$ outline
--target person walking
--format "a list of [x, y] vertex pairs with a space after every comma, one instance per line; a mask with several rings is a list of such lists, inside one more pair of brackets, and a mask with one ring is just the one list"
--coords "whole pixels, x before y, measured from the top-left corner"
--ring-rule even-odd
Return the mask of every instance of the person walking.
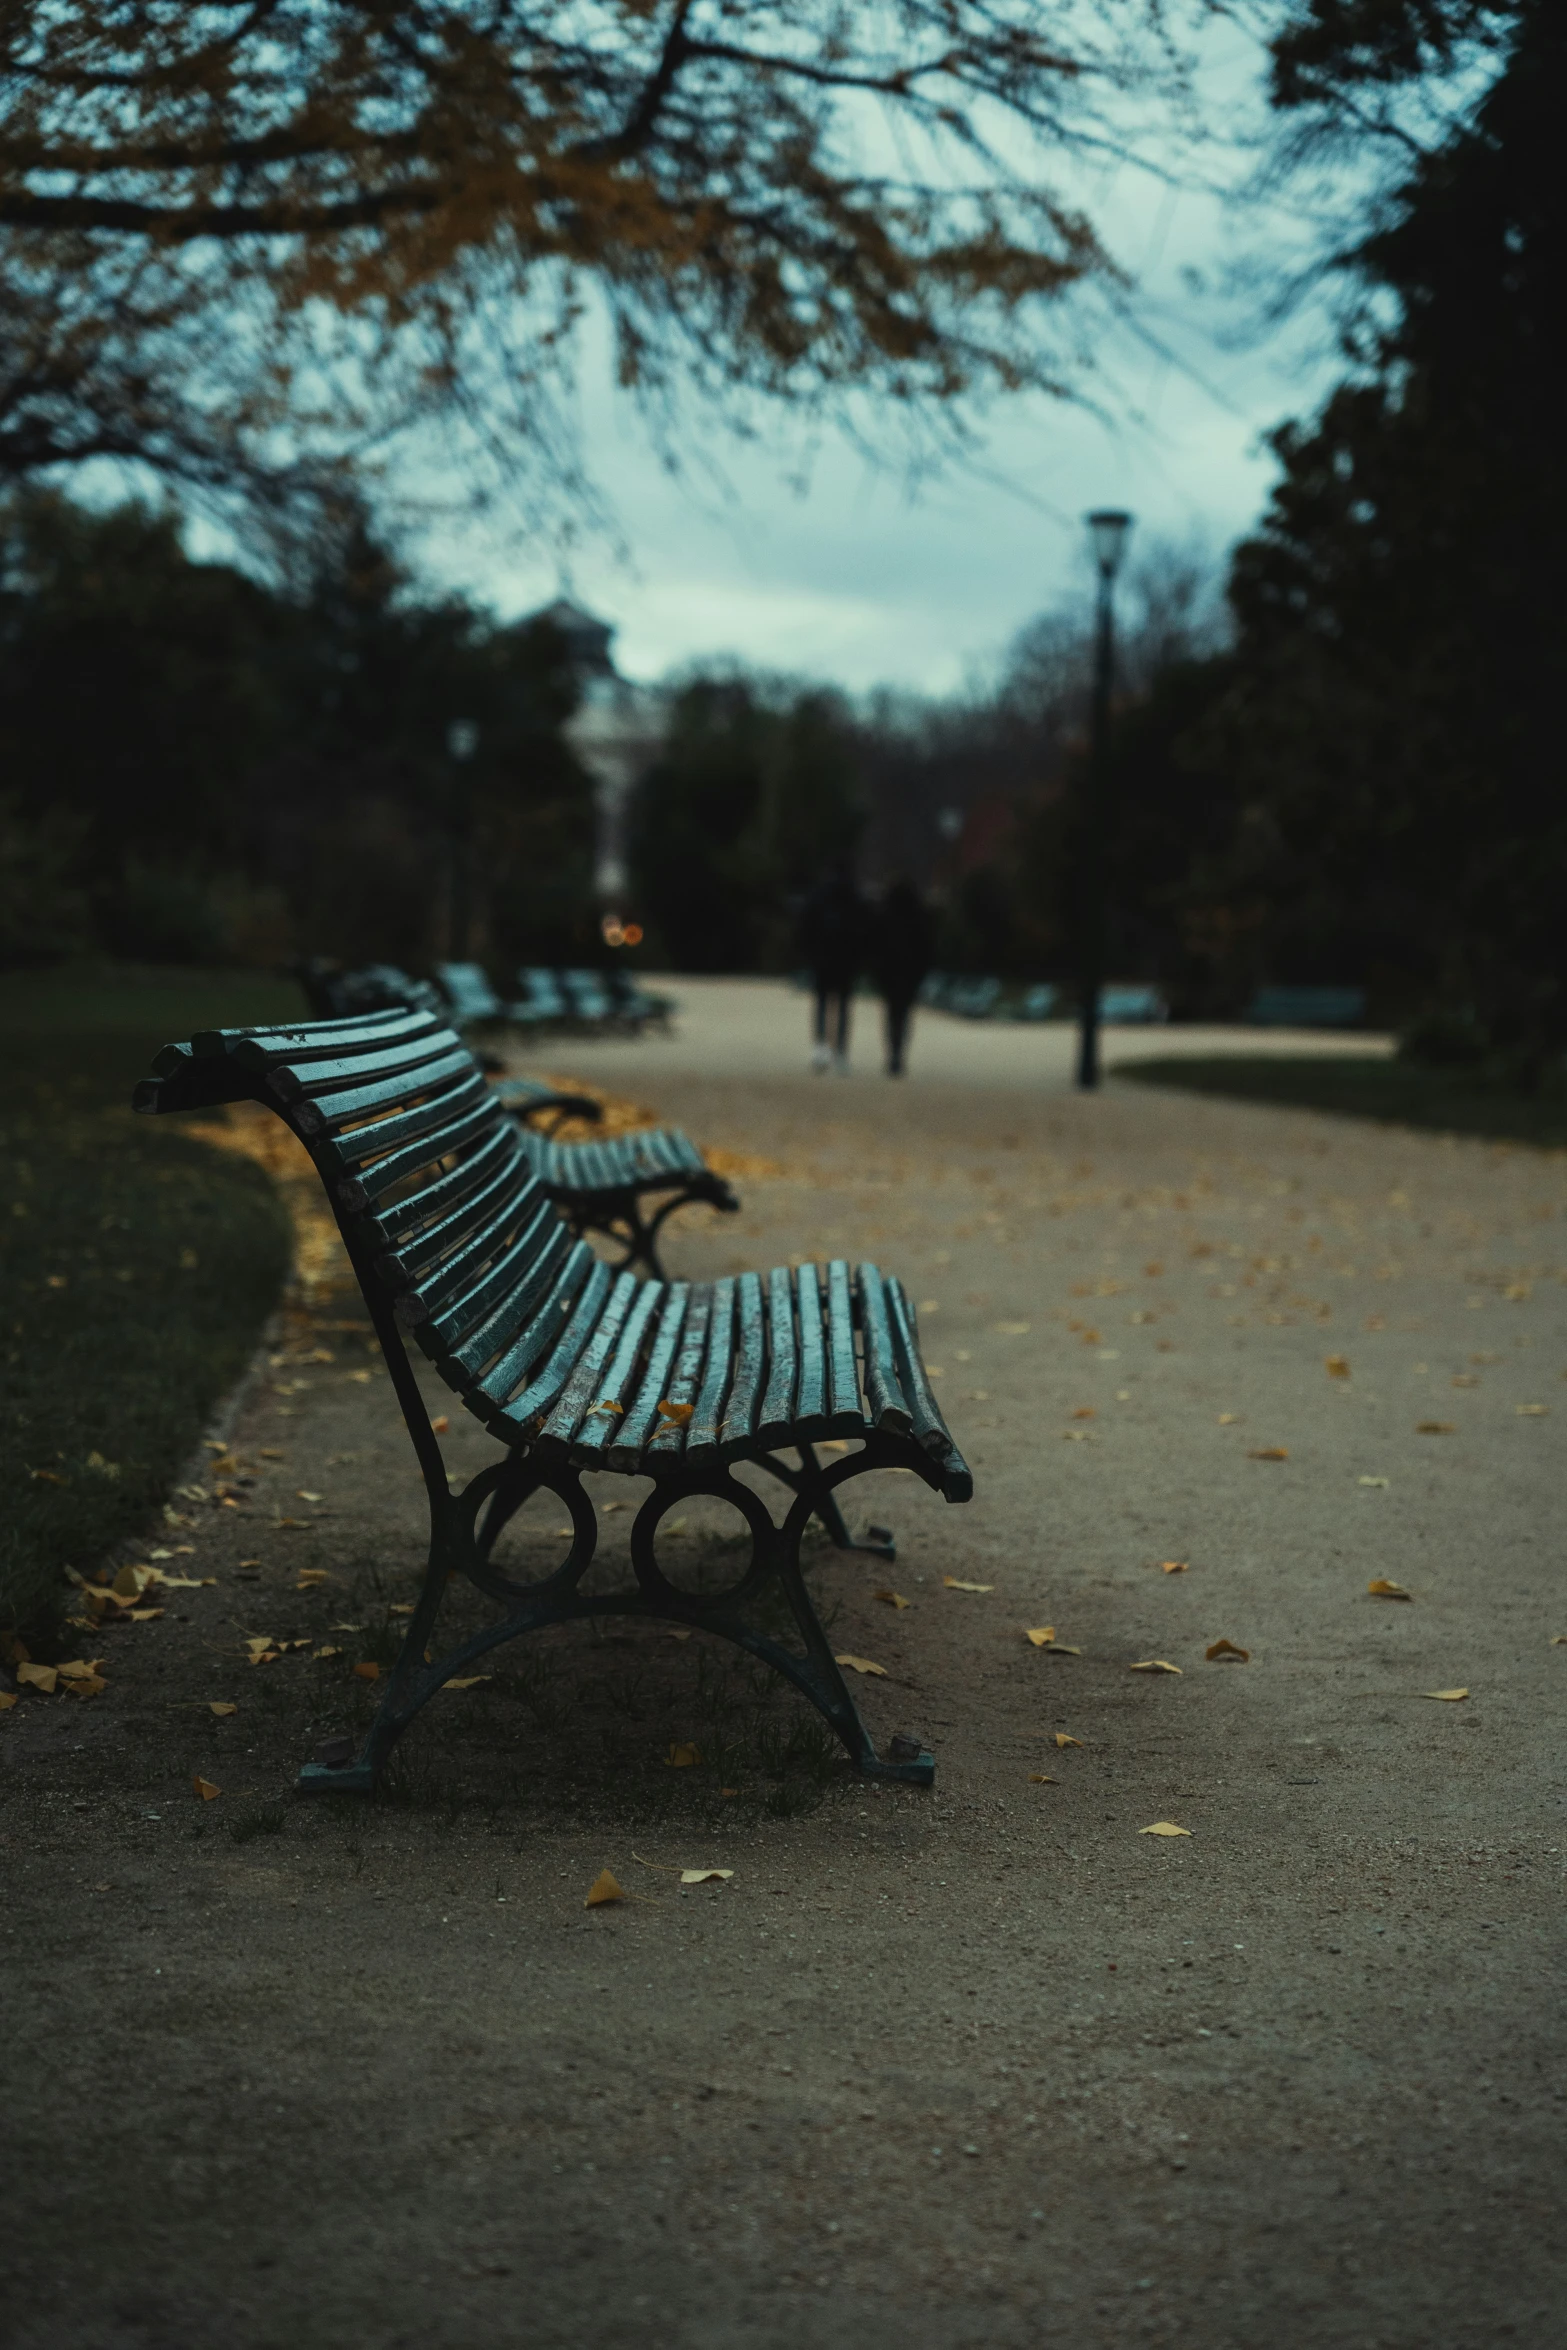
[[800, 911], [799, 944], [810, 971], [814, 997], [812, 1068], [819, 1074], [831, 1067], [845, 1077], [849, 1072], [849, 1040], [853, 991], [865, 953], [867, 916], [847, 858], [839, 858], [809, 892]]
[[910, 880], [901, 876], [888, 887], [878, 910], [874, 929], [873, 954], [875, 977], [885, 1005], [887, 1075], [895, 1077], [905, 1075], [905, 1056], [914, 1003], [921, 985], [933, 965], [935, 950], [935, 919]]

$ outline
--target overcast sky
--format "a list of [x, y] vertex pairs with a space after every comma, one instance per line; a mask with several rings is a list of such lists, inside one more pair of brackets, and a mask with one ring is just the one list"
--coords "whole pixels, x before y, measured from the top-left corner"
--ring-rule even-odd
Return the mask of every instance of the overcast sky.
[[[628, 675], [651, 679], [690, 661], [721, 656], [837, 681], [857, 691], [885, 683], [942, 693], [996, 656], [1029, 616], [1086, 586], [1081, 515], [1095, 504], [1132, 509], [1142, 544], [1156, 535], [1205, 542], [1216, 558], [1258, 515], [1274, 471], [1262, 436], [1282, 418], [1308, 410], [1327, 383], [1332, 344], [1322, 312], [1309, 308], [1269, 335], [1254, 327], [1262, 303], [1215, 291], [1214, 279], [1241, 253], [1277, 251], [1281, 270], [1295, 241], [1291, 223], [1201, 191], [1184, 161], [1179, 189], [1124, 164], [1074, 185], [1136, 286], [1132, 324], [1101, 337], [1097, 372], [1084, 386], [1104, 412], [1031, 396], [997, 404], [985, 421], [978, 461], [912, 491], [897, 470], [881, 471], [840, 439], [824, 441], [803, 496], [783, 483], [778, 452], [764, 445], [723, 450], [730, 494], [669, 479], [598, 362], [584, 371], [584, 434], [629, 553], [589, 545], [564, 568], [555, 557], [504, 545], [465, 523], [432, 533], [426, 559], [443, 578], [514, 616], [567, 591], [618, 626], [617, 658]], [[1259, 58], [1228, 35], [1202, 77], [1210, 114], [1243, 127], [1259, 120]], [[1201, 167], [1208, 178], [1243, 175], [1241, 158], [1209, 153]], [[1210, 290], [1192, 290], [1194, 268]]]

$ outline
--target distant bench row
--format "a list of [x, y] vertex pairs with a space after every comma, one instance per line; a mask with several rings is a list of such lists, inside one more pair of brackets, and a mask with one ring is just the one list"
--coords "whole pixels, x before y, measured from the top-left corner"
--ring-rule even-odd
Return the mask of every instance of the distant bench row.
[[615, 1030], [637, 1034], [650, 1025], [667, 1028], [673, 1004], [668, 997], [648, 991], [628, 971], [523, 967], [515, 975], [516, 994], [503, 998], [482, 966], [474, 961], [435, 964], [433, 980], [418, 980], [399, 967], [379, 962], [349, 971], [315, 957], [296, 967], [313, 1016], [323, 1019], [349, 1017], [400, 1008], [432, 1011], [462, 1027], [509, 1024], [529, 1029]]
[[[999, 978], [932, 973], [923, 984], [919, 999], [930, 1007], [969, 1019], [1045, 1021], [1067, 1017], [1072, 1009], [1068, 991], [1053, 983], [1036, 983], [1023, 988], [1005, 985]], [[1366, 992], [1359, 988], [1274, 986], [1260, 989], [1241, 1017], [1250, 1025], [1286, 1027], [1353, 1027], [1365, 1020]], [[1100, 1019], [1107, 1024], [1162, 1023], [1170, 1017], [1168, 1000], [1158, 985], [1112, 983], [1100, 990]]]

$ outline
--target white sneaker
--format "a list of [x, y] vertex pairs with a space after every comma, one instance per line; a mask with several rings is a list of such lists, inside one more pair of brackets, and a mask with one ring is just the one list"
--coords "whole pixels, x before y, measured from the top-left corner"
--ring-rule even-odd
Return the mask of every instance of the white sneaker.
[[831, 1056], [827, 1044], [821, 1043], [814, 1047], [811, 1059], [811, 1067], [814, 1073], [821, 1074], [826, 1073], [831, 1064]]

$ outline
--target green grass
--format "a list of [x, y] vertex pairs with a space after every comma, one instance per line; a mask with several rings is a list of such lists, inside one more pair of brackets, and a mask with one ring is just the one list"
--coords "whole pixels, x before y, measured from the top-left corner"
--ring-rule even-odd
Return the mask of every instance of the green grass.
[[1172, 1055], [1116, 1064], [1116, 1078], [1271, 1106], [1322, 1111], [1420, 1128], [1546, 1148], [1567, 1147], [1567, 1091], [1550, 1090], [1530, 1097], [1485, 1083], [1471, 1071], [1423, 1068], [1388, 1056], [1279, 1054], [1185, 1057]]
[[248, 1160], [202, 1147], [197, 1123], [133, 1118], [128, 1096], [160, 1044], [200, 1028], [297, 1017], [297, 989], [251, 973], [186, 974], [99, 965], [0, 978], [0, 1583], [0, 1632], [20, 1632], [41, 1657], [60, 1639], [65, 1565], [87, 1569], [117, 1540], [151, 1525], [217, 1401], [241, 1372], [287, 1272], [287, 1219], [263, 1173]]

